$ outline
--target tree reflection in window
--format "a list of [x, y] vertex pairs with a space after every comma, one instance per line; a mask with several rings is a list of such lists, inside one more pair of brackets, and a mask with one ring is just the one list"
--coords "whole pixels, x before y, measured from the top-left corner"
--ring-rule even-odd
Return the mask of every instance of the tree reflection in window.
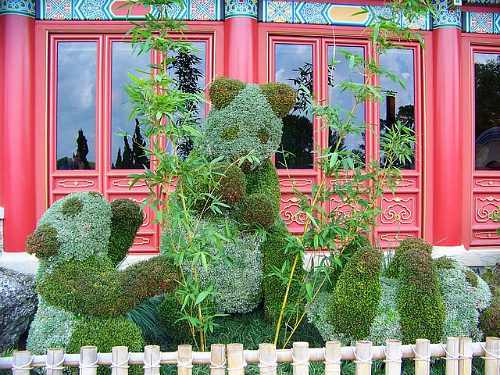
[[275, 156], [275, 163], [277, 168], [299, 169], [311, 169], [313, 162], [313, 127], [312, 116], [308, 110], [309, 105], [311, 100], [310, 95], [301, 87], [304, 86], [311, 94], [313, 92], [314, 72], [312, 60], [312, 46], [301, 44], [290, 44], [278, 43], [275, 49], [275, 82], [280, 82], [292, 85], [297, 91], [297, 100], [296, 104], [289, 114], [283, 118], [283, 128], [282, 143], [278, 151]]
[[500, 101], [500, 54], [482, 53], [475, 53], [475, 138], [475, 170], [500, 170], [500, 109], [499, 105]]

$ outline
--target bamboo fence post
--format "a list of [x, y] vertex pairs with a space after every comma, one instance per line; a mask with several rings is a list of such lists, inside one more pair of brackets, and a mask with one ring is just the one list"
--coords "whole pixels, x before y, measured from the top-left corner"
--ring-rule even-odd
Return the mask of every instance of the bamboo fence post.
[[277, 359], [276, 346], [273, 344], [261, 343], [259, 345], [258, 356], [259, 362], [260, 374], [276, 375], [277, 371]]
[[385, 375], [401, 375], [402, 353], [402, 345], [401, 341], [397, 340], [386, 340], [385, 357]]
[[97, 347], [93, 346], [85, 346], [80, 348], [80, 352], [79, 371], [80, 375], [97, 375], [98, 361]]
[[178, 345], [178, 358], [177, 363], [178, 371], [178, 375], [192, 375], [193, 360], [192, 349], [191, 345]]
[[461, 337], [459, 340], [459, 351], [460, 355], [459, 370], [459, 375], [471, 375], [472, 371], [472, 364], [473, 354], [472, 343], [472, 339], [468, 337]]
[[499, 360], [498, 362], [499, 354], [499, 343], [500, 339], [495, 337], [486, 337], [485, 360], [485, 375], [499, 375]]
[[156, 345], [149, 345], [144, 347], [143, 367], [144, 371], [144, 375], [160, 375], [160, 364], [161, 358], [160, 351], [160, 347]]
[[13, 375], [30, 375], [31, 365], [32, 359], [30, 351], [15, 351], [13, 354], [12, 367], [12, 371]]
[[309, 375], [309, 342], [294, 342], [292, 349], [292, 357], [293, 375]]
[[211, 375], [225, 375], [226, 361], [225, 344], [211, 344], [211, 350], [210, 369]]
[[227, 345], [227, 364], [228, 364], [227, 368], [228, 372], [232, 375], [244, 375], [244, 369], [246, 366], [246, 362], [244, 357], [243, 348], [243, 344], [234, 343]]
[[430, 347], [430, 341], [427, 339], [417, 339], [416, 342], [415, 348], [412, 346], [415, 356], [414, 361], [415, 359], [415, 375], [430, 375], [430, 360], [431, 356]]
[[111, 375], [127, 375], [129, 366], [128, 364], [129, 360], [129, 355], [127, 346], [117, 346], [112, 348], [111, 371]]
[[445, 375], [458, 375], [459, 369], [459, 337], [448, 337], [447, 340], [445, 352], [446, 354], [446, 368]]
[[357, 341], [355, 349], [353, 348], [355, 360], [355, 375], [371, 375], [371, 368], [373, 356], [372, 343], [369, 341]]
[[62, 348], [49, 348], [47, 350], [46, 367], [47, 371], [47, 375], [62, 375], [63, 373], [64, 356], [64, 352]]
[[324, 358], [325, 356], [325, 374], [341, 374], [341, 343], [338, 341], [330, 342], [326, 342]]

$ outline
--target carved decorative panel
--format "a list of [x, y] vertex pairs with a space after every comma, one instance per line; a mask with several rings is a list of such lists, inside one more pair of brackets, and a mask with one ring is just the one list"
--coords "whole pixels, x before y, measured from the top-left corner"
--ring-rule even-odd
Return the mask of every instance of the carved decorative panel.
[[475, 184], [480, 187], [484, 187], [491, 188], [500, 187], [500, 179], [496, 179], [490, 178], [492, 179], [479, 179], [475, 181]]
[[96, 184], [96, 180], [92, 179], [82, 178], [83, 179], [71, 178], [60, 178], [62, 179], [57, 179], [57, 187], [60, 188], [65, 188], [74, 189], [94, 187]]
[[391, 198], [383, 197], [381, 201], [381, 207], [383, 211], [381, 218], [381, 224], [393, 224], [397, 223], [406, 224], [411, 224], [414, 220], [414, 214], [415, 206], [413, 197], [404, 198], [398, 196]]
[[475, 196], [475, 218], [478, 223], [484, 223], [488, 222], [493, 223], [492, 218], [493, 217], [498, 214], [500, 202], [500, 197], [496, 198], [492, 196], [483, 197]]

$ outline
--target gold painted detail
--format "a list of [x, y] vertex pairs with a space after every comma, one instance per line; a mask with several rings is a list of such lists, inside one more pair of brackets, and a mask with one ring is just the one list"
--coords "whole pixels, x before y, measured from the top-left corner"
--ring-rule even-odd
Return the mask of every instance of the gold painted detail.
[[[382, 205], [383, 212], [381, 218], [381, 222], [384, 224], [392, 224], [397, 222], [403, 224], [408, 224], [412, 223], [413, 219], [414, 198], [412, 197], [405, 199], [398, 197], [390, 199], [382, 198]], [[389, 206], [384, 205], [385, 201]]]
[[148, 244], [150, 243], [150, 239], [145, 237], [139, 236], [137, 236], [132, 244], [137, 246], [142, 245]]
[[80, 180], [73, 179], [69, 180], [60, 180], [56, 183], [61, 187], [68, 188], [72, 188], [76, 187], [79, 188], [83, 188], [90, 187], [95, 185], [95, 182], [91, 180]]
[[413, 236], [414, 235], [403, 233], [387, 233], [380, 236], [380, 239], [389, 242], [399, 242], [407, 238], [412, 238]]
[[310, 179], [298, 179], [292, 178], [290, 179], [286, 179], [280, 180], [280, 186], [281, 188], [290, 187], [294, 188], [301, 187], [305, 187], [312, 184], [314, 182]]
[[340, 5], [333, 5], [329, 11], [329, 16], [333, 22], [338, 23], [355, 23], [364, 24], [368, 21], [369, 15], [368, 13], [364, 12], [365, 8], [360, 6]]
[[476, 197], [476, 221], [480, 223], [484, 223], [492, 220], [491, 219], [498, 214], [499, 210], [500, 198], [496, 198], [492, 196], [486, 198]]
[[[129, 188], [132, 181], [131, 179], [119, 179], [117, 180], [113, 180], [112, 183], [113, 186]], [[135, 187], [143, 187], [147, 185], [142, 181], [139, 180], [134, 186]]]
[[407, 179], [403, 179], [396, 181], [396, 183], [397, 187], [401, 188], [403, 187], [407, 187], [415, 184], [415, 181]]
[[305, 218], [305, 214], [299, 215], [295, 212], [298, 207], [298, 203], [301, 201], [297, 197], [293, 196], [292, 198], [286, 199], [281, 198], [282, 205], [282, 209], [279, 213], [288, 226], [290, 223], [295, 223], [299, 225], [304, 225], [306, 216]]
[[500, 239], [500, 237], [496, 232], [496, 230], [491, 230], [493, 231], [488, 231], [478, 232], [474, 233], [474, 237], [478, 239]]
[[487, 187], [500, 187], [500, 180], [496, 179], [484, 179], [475, 181], [476, 186]]

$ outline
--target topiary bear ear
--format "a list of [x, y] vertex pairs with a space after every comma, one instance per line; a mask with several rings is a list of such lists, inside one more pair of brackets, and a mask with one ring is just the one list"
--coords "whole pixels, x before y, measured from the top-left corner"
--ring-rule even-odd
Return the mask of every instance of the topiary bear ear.
[[275, 114], [280, 118], [285, 117], [294, 106], [296, 102], [296, 91], [289, 85], [283, 83], [271, 82], [261, 87], [263, 92], [271, 106]]
[[51, 226], [47, 224], [40, 224], [37, 228], [33, 233], [28, 236], [25, 246], [27, 254], [33, 254], [39, 259], [43, 258], [47, 258], [58, 253], [58, 250], [61, 245], [57, 239], [57, 230]]
[[227, 77], [217, 77], [212, 83], [209, 88], [209, 98], [212, 104], [215, 108], [219, 110], [229, 105], [239, 93], [243, 90], [246, 85], [246, 83], [235, 79], [231, 79]]

